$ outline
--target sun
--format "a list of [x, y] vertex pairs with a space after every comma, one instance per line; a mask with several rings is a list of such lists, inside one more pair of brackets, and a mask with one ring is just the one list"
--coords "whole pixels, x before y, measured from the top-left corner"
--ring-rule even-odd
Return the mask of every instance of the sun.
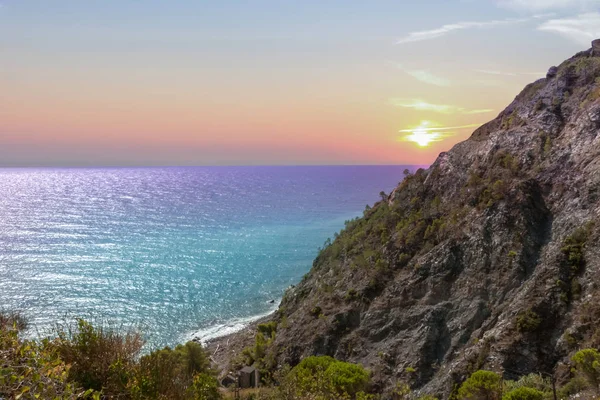
[[408, 133], [410, 134], [404, 136], [402, 140], [406, 141], [410, 141], [416, 143], [420, 147], [427, 147], [433, 142], [439, 141], [441, 137], [440, 133], [432, 132], [431, 123], [428, 121], [422, 121], [420, 125], [413, 129], [400, 131]]
[[412, 134], [406, 136], [405, 139], [411, 141], [415, 143], [421, 147], [426, 147], [439, 138], [439, 134], [435, 133], [429, 132], [425, 129], [419, 127], [419, 128], [413, 130]]

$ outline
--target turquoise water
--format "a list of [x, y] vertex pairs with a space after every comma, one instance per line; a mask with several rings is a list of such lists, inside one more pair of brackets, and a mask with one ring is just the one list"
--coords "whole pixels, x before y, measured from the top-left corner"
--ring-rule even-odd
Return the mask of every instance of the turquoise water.
[[170, 345], [193, 337], [208, 338], [237, 329], [249, 320], [273, 310], [286, 287], [299, 281], [310, 268], [319, 246], [341, 228], [345, 220], [360, 215], [365, 206], [376, 201], [381, 190], [390, 191], [401, 179], [404, 166], [346, 167], [214, 167], [168, 168], [44, 169], [0, 169], [0, 303], [4, 309], [21, 310], [29, 319], [35, 332], [43, 334], [57, 322], [82, 317], [116, 326], [135, 327], [143, 330], [151, 346]]

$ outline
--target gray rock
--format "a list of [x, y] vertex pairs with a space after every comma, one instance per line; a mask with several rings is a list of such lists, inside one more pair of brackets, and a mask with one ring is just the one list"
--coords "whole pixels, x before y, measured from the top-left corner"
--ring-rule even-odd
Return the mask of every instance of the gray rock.
[[548, 79], [554, 78], [557, 74], [558, 73], [558, 69], [555, 65], [548, 70], [546, 77]]
[[592, 42], [592, 55], [596, 57], [600, 57], [600, 39], [597, 39]]

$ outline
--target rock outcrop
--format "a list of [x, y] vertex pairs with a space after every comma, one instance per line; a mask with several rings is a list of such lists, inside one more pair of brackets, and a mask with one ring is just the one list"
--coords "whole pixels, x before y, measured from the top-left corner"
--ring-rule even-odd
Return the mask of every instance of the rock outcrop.
[[266, 352], [278, 365], [295, 364], [308, 355], [330, 355], [345, 361], [359, 362], [371, 370], [376, 387], [386, 394], [399, 382], [407, 382], [419, 392], [437, 394], [447, 398], [455, 386], [479, 368], [493, 369], [511, 378], [532, 372], [543, 372], [564, 380], [569, 375], [568, 358], [579, 346], [600, 346], [600, 99], [600, 43], [595, 40], [593, 50], [582, 52], [561, 64], [552, 74], [527, 86], [498, 117], [476, 130], [470, 138], [442, 154], [430, 168], [407, 176], [388, 199], [365, 211], [363, 218], [348, 222], [345, 229], [318, 255], [310, 272], [297, 286], [287, 292], [277, 313], [271, 318], [278, 323], [276, 339]]
[[600, 56], [600, 39], [599, 39], [592, 41], [592, 55], [598, 57], [596, 56]]

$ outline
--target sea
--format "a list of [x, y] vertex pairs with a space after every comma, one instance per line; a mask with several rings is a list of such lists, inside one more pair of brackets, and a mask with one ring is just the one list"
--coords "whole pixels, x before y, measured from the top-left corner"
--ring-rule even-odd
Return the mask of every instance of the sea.
[[40, 337], [51, 335], [56, 326], [82, 318], [117, 329], [135, 329], [142, 332], [149, 348], [173, 345], [195, 338], [203, 341], [239, 330], [248, 323], [275, 310], [286, 288], [297, 283], [309, 271], [320, 246], [342, 228], [345, 221], [362, 215], [364, 209], [378, 200], [380, 191], [390, 192], [403, 177], [404, 169], [417, 170], [415, 166], [279, 166], [271, 167], [51, 168], [0, 168], [0, 310], [22, 312], [29, 321], [28, 335]]

